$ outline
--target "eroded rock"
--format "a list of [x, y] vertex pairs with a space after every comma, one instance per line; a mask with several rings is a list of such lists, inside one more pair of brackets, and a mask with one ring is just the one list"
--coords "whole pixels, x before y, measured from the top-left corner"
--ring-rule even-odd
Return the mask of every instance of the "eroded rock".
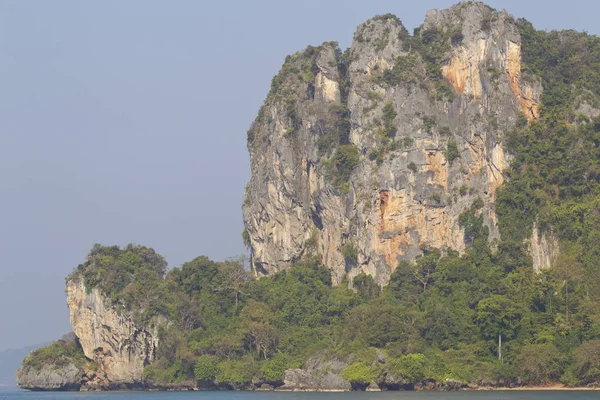
[[[521, 41], [515, 21], [506, 12], [498, 12], [480, 3], [462, 3], [445, 10], [428, 12], [420, 34], [451, 42], [442, 56], [439, 71], [442, 81], [433, 84], [426, 73], [431, 69], [421, 51], [412, 49], [410, 36], [399, 20], [390, 16], [375, 17], [359, 26], [346, 58], [339, 56], [331, 42], [298, 54], [288, 59], [250, 132], [248, 146], [250, 152], [252, 175], [247, 186], [243, 208], [244, 220], [252, 252], [252, 263], [256, 274], [270, 274], [287, 267], [306, 254], [317, 254], [332, 271], [333, 281], [337, 284], [362, 272], [372, 275], [380, 285], [387, 281], [400, 260], [412, 260], [422, 253], [423, 246], [452, 249], [462, 252], [467, 246], [458, 218], [478, 198], [483, 199], [482, 215], [491, 240], [499, 238], [495, 211], [496, 191], [505, 181], [504, 172], [511, 162], [503, 146], [503, 137], [516, 123], [522, 113], [530, 120], [537, 120], [541, 85], [533, 78], [525, 78], [521, 72]], [[347, 143], [358, 149], [358, 160], [347, 182], [340, 183], [332, 170], [336, 151], [330, 140], [335, 128], [326, 122], [335, 120], [334, 110], [348, 113]], [[351, 245], [357, 252], [357, 259], [346, 259], [341, 251]], [[313, 61], [311, 74], [301, 69]], [[451, 93], [442, 92], [445, 80]], [[434, 46], [424, 41], [421, 46]], [[452, 146], [456, 154], [449, 155]]]
[[71, 325], [80, 343], [86, 357], [95, 362], [98, 368], [94, 373], [90, 385], [96, 388], [133, 388], [142, 386], [142, 374], [144, 367], [153, 361], [158, 343], [156, 332], [146, 327], [136, 325], [128, 315], [117, 312], [116, 308], [109, 304], [107, 298], [96, 288], [92, 288], [88, 293], [81, 279], [71, 279], [67, 281], [67, 303], [69, 307]]

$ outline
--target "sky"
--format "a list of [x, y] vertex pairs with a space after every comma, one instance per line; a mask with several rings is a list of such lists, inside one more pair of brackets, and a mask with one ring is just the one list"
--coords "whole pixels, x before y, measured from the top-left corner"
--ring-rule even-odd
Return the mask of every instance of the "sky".
[[[141, 0], [63, 1], [0, 0], [0, 351], [57, 339], [70, 330], [63, 280], [82, 261], [94, 243], [125, 245], [130, 242], [153, 247], [175, 267], [202, 254], [218, 261], [243, 253], [241, 204], [244, 188], [250, 174], [245, 135], [286, 55], [334, 39], [344, 48], [349, 46], [356, 26], [376, 14], [394, 13], [410, 31], [422, 23], [427, 9], [448, 7], [455, 1], [345, 0], [166, 1]], [[487, 4], [531, 21], [539, 29], [577, 29], [599, 34], [600, 1], [505, 1], [495, 0]]]

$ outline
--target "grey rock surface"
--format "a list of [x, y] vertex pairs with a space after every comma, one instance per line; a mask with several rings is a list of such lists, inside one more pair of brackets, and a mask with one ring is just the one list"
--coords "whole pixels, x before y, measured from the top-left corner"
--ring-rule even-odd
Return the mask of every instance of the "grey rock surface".
[[157, 334], [154, 329], [136, 325], [128, 315], [119, 312], [111, 305], [106, 297], [96, 287], [87, 292], [83, 281], [70, 279], [67, 283], [67, 303], [69, 307], [71, 325], [80, 343], [86, 357], [97, 364], [98, 370], [94, 372], [94, 378], [90, 380], [89, 385], [95, 388], [99, 387], [107, 389], [130, 388], [139, 387], [143, 385], [142, 373], [145, 366], [151, 363], [154, 359], [158, 343]]
[[293, 369], [284, 371], [284, 385], [279, 388], [285, 390], [317, 390], [319, 386], [318, 379], [309, 372], [305, 370], [301, 369]]
[[[345, 58], [332, 42], [288, 57], [248, 135], [252, 175], [246, 189], [243, 207], [244, 222], [252, 255], [252, 265], [257, 275], [270, 274], [286, 268], [304, 255], [315, 254], [332, 272], [333, 281], [337, 284], [362, 272], [372, 275], [379, 284], [385, 284], [400, 260], [412, 260], [422, 253], [423, 246], [464, 251], [468, 246], [458, 222], [459, 216], [479, 197], [484, 205], [478, 210], [490, 232], [490, 241], [499, 237], [495, 210], [496, 190], [503, 184], [510, 161], [503, 144], [504, 137], [515, 125], [521, 114], [529, 120], [538, 119], [538, 104], [542, 89], [540, 82], [521, 73], [521, 40], [514, 20], [507, 13], [496, 11], [481, 3], [457, 4], [445, 10], [430, 10], [419, 33], [421, 42], [418, 47], [398, 19], [390, 16], [374, 17], [359, 26]], [[347, 181], [340, 183], [334, 166], [340, 146], [332, 145], [331, 138], [340, 132], [336, 117], [346, 111], [349, 116], [347, 138], [341, 134], [339, 143], [355, 146], [359, 158]], [[428, 65], [426, 54], [439, 56], [439, 65]], [[343, 248], [355, 249], [356, 258], [344, 257]], [[449, 149], [454, 146], [458, 154], [448, 160]], [[382, 122], [392, 116], [388, 127]], [[547, 260], [546, 254], [539, 254], [537, 258]], [[538, 245], [537, 250], [553, 251]]]
[[79, 390], [81, 386], [83, 372], [71, 362], [64, 365], [43, 365], [41, 369], [37, 370], [33, 368], [25, 367], [21, 368], [16, 375], [18, 388], [37, 391], [72, 390]]
[[347, 391], [351, 390], [351, 386], [349, 382], [342, 378], [338, 375], [330, 371], [326, 372], [322, 376], [318, 376], [304, 369], [291, 369], [284, 372], [284, 385], [279, 388], [280, 390], [303, 391]]

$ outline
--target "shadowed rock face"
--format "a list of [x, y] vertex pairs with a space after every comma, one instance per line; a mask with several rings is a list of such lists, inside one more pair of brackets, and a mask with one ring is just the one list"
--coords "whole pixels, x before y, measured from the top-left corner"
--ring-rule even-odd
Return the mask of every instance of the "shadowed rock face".
[[82, 378], [82, 371], [72, 363], [60, 366], [52, 365], [45, 365], [39, 370], [35, 370], [31, 368], [23, 368], [19, 370], [16, 377], [19, 388], [36, 391], [65, 391], [72, 390], [76, 391], [80, 390]]
[[[493, 239], [499, 236], [496, 224], [495, 193], [504, 181], [503, 171], [510, 165], [502, 141], [505, 133], [514, 127], [521, 112], [530, 120], [537, 119], [541, 84], [535, 80], [526, 80], [521, 72], [521, 40], [513, 19], [504, 12], [498, 12], [480, 3], [458, 4], [444, 11], [430, 10], [418, 35], [422, 38], [418, 47], [398, 20], [389, 16], [375, 17], [359, 26], [347, 56], [342, 57], [334, 44], [328, 43], [288, 57], [249, 133], [248, 143], [251, 159], [252, 176], [247, 186], [243, 207], [244, 220], [250, 243], [253, 265], [257, 274], [269, 274], [285, 268], [305, 254], [318, 254], [332, 272], [335, 283], [362, 272], [373, 275], [379, 283], [385, 283], [400, 259], [412, 260], [420, 254], [423, 245], [464, 251], [466, 245], [458, 221], [459, 215], [479, 197], [485, 202], [480, 211]], [[327, 147], [328, 139], [336, 129], [336, 111], [346, 110], [350, 116], [346, 142], [358, 150], [357, 161], [347, 181], [341, 183], [333, 166], [341, 145]], [[344, 258], [342, 248], [349, 245], [359, 253], [355, 259]], [[436, 65], [429, 61], [433, 53], [440, 57]]]
[[108, 304], [105, 296], [100, 293], [99, 289], [94, 288], [87, 292], [82, 280], [70, 278], [67, 282], [67, 303], [69, 307], [71, 325], [80, 342], [86, 357], [97, 364], [99, 370], [87, 373], [89, 380], [87, 386], [96, 386], [104, 389], [113, 388], [142, 386], [142, 378], [143, 368], [153, 361], [157, 345], [157, 334], [144, 327], [139, 327], [126, 315], [118, 313], [116, 309]]

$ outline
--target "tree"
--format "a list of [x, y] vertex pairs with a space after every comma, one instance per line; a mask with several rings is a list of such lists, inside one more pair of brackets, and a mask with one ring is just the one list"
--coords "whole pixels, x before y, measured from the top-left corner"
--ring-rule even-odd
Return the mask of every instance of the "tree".
[[543, 344], [531, 344], [523, 347], [518, 357], [518, 366], [520, 371], [527, 383], [534, 384], [542, 384], [559, 378], [562, 371], [559, 359], [560, 355], [557, 348], [548, 342]]
[[397, 359], [391, 360], [390, 359], [388, 369], [401, 377], [407, 381], [414, 384], [425, 379], [426, 356], [422, 354], [407, 354]]
[[269, 306], [264, 303], [250, 300], [244, 309], [242, 315], [242, 323], [247, 332], [247, 340], [250, 345], [254, 347], [259, 357], [262, 355], [264, 359], [268, 359], [269, 352], [276, 343], [278, 336], [277, 330], [272, 326], [273, 314]]
[[292, 359], [289, 355], [282, 353], [278, 353], [270, 359], [263, 363], [261, 367], [261, 372], [265, 381], [273, 383], [278, 383], [283, 381], [284, 372], [292, 367], [299, 367], [295, 365]]
[[357, 292], [361, 298], [365, 299], [369, 299], [375, 297], [379, 294], [381, 289], [375, 282], [372, 276], [368, 275], [364, 273], [360, 273], [352, 279], [353, 287]]
[[381, 372], [381, 368], [374, 367], [365, 362], [359, 362], [351, 365], [345, 368], [340, 375], [343, 378], [350, 382], [355, 383], [359, 383], [363, 385], [367, 384], [373, 381], [377, 380]]
[[382, 347], [389, 343], [412, 335], [415, 327], [411, 326], [408, 321], [404, 319], [405, 315], [404, 310], [400, 307], [387, 303], [382, 298], [378, 298], [370, 302], [353, 308], [349, 312], [345, 320], [343, 334], [347, 343], [356, 340], [371, 346], [378, 347]]
[[235, 309], [238, 310], [239, 298], [240, 294], [243, 294], [243, 289], [248, 279], [248, 274], [244, 267], [245, 260], [245, 256], [239, 256], [238, 258], [219, 263], [219, 269], [224, 278], [223, 288], [224, 288], [233, 292], [235, 297]]
[[494, 294], [481, 300], [477, 305], [476, 310], [476, 321], [484, 338], [491, 340], [496, 339], [500, 333], [506, 339], [515, 337], [517, 328], [521, 317], [521, 314], [514, 303], [514, 299], [501, 295]]
[[197, 358], [196, 363], [194, 369], [194, 373], [196, 380], [201, 381], [212, 382], [216, 377], [219, 373], [218, 362], [218, 358], [212, 355], [204, 354]]
[[568, 249], [564, 246], [559, 256], [557, 261], [553, 267], [552, 272], [556, 277], [558, 281], [557, 283], [559, 287], [558, 291], [564, 293], [565, 311], [565, 318], [567, 325], [569, 322], [569, 310], [570, 306], [569, 301], [569, 287], [578, 284], [583, 276], [583, 268], [581, 264], [577, 259], [576, 254], [568, 254]]
[[265, 360], [268, 360], [268, 356], [270, 351], [275, 345], [278, 338], [278, 334], [276, 329], [272, 326], [270, 324], [258, 322], [250, 322], [248, 328], [250, 334], [252, 338], [256, 348], [258, 356], [262, 353]]
[[173, 294], [175, 306], [175, 319], [177, 319], [180, 326], [184, 332], [189, 332], [199, 327], [202, 322], [202, 318], [200, 310], [197, 303], [189, 298], [185, 293], [177, 292]]
[[600, 381], [600, 340], [592, 340], [594, 341], [585, 342], [574, 351], [575, 365], [575, 370], [578, 378], [582, 380], [584, 384], [594, 383]]
[[403, 304], [408, 305], [414, 304], [418, 296], [421, 292], [421, 287], [422, 283], [415, 277], [413, 266], [407, 261], [401, 260], [391, 276], [390, 280], [384, 291], [392, 296]]
[[439, 250], [435, 249], [424, 249], [424, 255], [415, 259], [415, 266], [413, 270], [414, 277], [423, 285], [423, 291], [425, 291], [439, 260], [440, 256]]

